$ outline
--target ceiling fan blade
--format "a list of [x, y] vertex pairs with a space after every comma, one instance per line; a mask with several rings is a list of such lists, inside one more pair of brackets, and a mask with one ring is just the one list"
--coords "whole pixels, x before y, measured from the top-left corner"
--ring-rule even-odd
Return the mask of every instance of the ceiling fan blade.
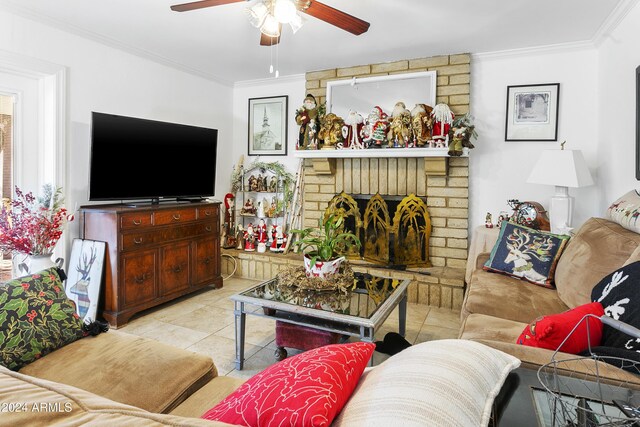
[[203, 0], [201, 1], [191, 2], [177, 5], [173, 5], [170, 7], [172, 11], [182, 12], [194, 10], [204, 8], [222, 5], [239, 2], [243, 2], [247, 0]]
[[263, 46], [272, 46], [277, 44], [280, 42], [280, 38], [282, 33], [282, 27], [280, 24], [280, 35], [277, 37], [271, 37], [266, 35], [262, 33], [260, 33], [260, 45]]
[[303, 12], [338, 27], [355, 35], [359, 35], [365, 32], [369, 29], [370, 23], [317, 1], [311, 1], [310, 5], [306, 9], [302, 9]]

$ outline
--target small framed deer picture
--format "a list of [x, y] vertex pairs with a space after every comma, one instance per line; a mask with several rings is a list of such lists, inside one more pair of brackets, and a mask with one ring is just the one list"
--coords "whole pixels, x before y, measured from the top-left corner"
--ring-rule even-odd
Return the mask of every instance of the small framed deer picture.
[[96, 320], [97, 309], [101, 286], [106, 244], [103, 242], [88, 240], [74, 239], [71, 254], [68, 275], [65, 288], [67, 296], [76, 304], [76, 309], [77, 313], [83, 321], [91, 322]]

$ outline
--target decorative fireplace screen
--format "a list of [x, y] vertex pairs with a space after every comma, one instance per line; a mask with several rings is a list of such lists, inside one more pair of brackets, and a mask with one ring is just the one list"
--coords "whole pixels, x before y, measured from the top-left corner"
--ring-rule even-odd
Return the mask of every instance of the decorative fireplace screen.
[[379, 193], [369, 198], [366, 204], [359, 202], [353, 197], [343, 192], [333, 198], [325, 212], [326, 216], [332, 213], [337, 216], [344, 218], [344, 229], [357, 235], [363, 244], [361, 253], [354, 247], [348, 255], [352, 258], [363, 257], [367, 260], [379, 264], [403, 265], [413, 267], [430, 267], [429, 254], [429, 240], [431, 232], [431, 221], [425, 201], [413, 193], [398, 201], [390, 197], [383, 197]]

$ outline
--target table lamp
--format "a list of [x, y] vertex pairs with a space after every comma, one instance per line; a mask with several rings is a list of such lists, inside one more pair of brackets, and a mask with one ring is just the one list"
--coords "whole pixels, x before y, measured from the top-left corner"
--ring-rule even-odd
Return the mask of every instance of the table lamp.
[[555, 194], [552, 198], [549, 213], [551, 232], [557, 234], [567, 234], [571, 229], [571, 224], [573, 209], [573, 197], [569, 196], [568, 187], [579, 187], [588, 186], [594, 183], [583, 156], [581, 150], [565, 150], [563, 141], [560, 150], [544, 150], [538, 161], [535, 165], [526, 183], [546, 184], [555, 186]]

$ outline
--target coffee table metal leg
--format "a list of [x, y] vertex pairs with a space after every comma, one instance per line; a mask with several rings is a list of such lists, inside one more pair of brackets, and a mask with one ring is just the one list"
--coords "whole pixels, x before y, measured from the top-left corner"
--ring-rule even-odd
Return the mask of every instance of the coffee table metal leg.
[[235, 316], [235, 333], [236, 355], [236, 359], [235, 361], [237, 370], [243, 370], [244, 358], [245, 330], [246, 316], [244, 309], [244, 302], [235, 301], [235, 308], [234, 312]]
[[407, 293], [405, 292], [399, 302], [398, 308], [399, 316], [399, 334], [404, 338], [406, 334], [406, 328], [407, 306]]

